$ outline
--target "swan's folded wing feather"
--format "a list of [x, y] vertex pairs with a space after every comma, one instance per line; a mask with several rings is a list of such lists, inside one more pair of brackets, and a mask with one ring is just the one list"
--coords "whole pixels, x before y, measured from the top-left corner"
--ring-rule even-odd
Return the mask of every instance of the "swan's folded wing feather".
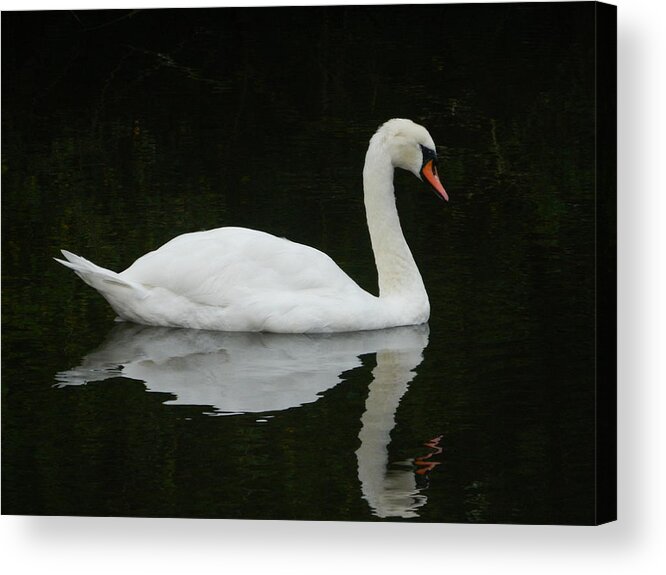
[[146, 285], [164, 288], [197, 303], [219, 307], [242, 304], [255, 305], [287, 294], [296, 301], [299, 296], [318, 294], [324, 297], [327, 293], [338, 297], [344, 293], [366, 293], [325, 254], [313, 248], [261, 232], [240, 228], [219, 228], [219, 229], [182, 235], [140, 258], [120, 275]]

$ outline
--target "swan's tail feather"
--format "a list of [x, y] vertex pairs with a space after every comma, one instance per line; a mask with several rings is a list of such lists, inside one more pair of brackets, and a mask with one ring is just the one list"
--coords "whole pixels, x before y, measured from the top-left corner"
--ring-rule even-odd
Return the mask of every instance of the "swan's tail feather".
[[141, 297], [147, 295], [147, 289], [140, 284], [133, 282], [122, 277], [118, 274], [110, 270], [100, 267], [84, 258], [65, 250], [60, 250], [66, 260], [53, 258], [58, 262], [74, 271], [86, 283], [99, 291], [108, 299], [109, 291], [119, 287], [132, 290]]

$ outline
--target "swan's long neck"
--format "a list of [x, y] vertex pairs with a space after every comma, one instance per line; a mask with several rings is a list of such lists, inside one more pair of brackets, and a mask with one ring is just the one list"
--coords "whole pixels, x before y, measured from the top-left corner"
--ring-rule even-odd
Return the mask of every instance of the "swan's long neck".
[[368, 226], [378, 273], [380, 298], [398, 297], [407, 299], [413, 303], [422, 302], [427, 306], [427, 296], [421, 276], [403, 234], [396, 206], [393, 182], [394, 170], [389, 153], [384, 147], [382, 139], [378, 133], [372, 138], [367, 152], [363, 174], [364, 190], [364, 199]]

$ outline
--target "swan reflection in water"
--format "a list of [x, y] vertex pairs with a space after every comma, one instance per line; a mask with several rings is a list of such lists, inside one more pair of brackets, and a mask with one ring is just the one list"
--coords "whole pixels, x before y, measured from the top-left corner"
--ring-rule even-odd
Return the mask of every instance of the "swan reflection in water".
[[[119, 377], [143, 381], [148, 391], [172, 394], [168, 404], [210, 406], [212, 415], [277, 412], [317, 401], [323, 393], [340, 383], [342, 373], [361, 366], [360, 356], [372, 353], [377, 355], [359, 432], [360, 446], [357, 451], [358, 475], [364, 497], [377, 517], [416, 517], [418, 508], [425, 504], [426, 498], [415, 479], [438, 463], [424, 461], [430, 455], [391, 464], [388, 457], [388, 448], [398, 406], [423, 358], [422, 354], [428, 342], [428, 325], [339, 334], [302, 335], [259, 333], [232, 333], [121, 324], [115, 327], [101, 347], [87, 355], [79, 366], [56, 374], [57, 386], [78, 385]], [[437, 450], [437, 440], [427, 446]]]

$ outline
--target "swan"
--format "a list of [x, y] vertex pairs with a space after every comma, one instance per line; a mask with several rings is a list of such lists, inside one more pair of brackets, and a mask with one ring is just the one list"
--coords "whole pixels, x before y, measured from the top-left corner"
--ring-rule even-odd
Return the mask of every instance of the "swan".
[[410, 120], [397, 118], [382, 124], [369, 141], [363, 172], [364, 200], [368, 228], [378, 274], [379, 296], [372, 295], [361, 288], [325, 254], [313, 248], [259, 231], [235, 227], [226, 227], [180, 235], [157, 249], [142, 256], [123, 272], [114, 273], [68, 251], [61, 250], [65, 260], [54, 259], [71, 269], [105, 298], [121, 320], [147, 325], [225, 331], [296, 333], [347, 332], [420, 324], [428, 321], [430, 310], [429, 300], [419, 271], [402, 232], [396, 206], [393, 182], [394, 168], [403, 168], [428, 183], [440, 198], [449, 198], [438, 176], [435, 143], [426, 129]]

